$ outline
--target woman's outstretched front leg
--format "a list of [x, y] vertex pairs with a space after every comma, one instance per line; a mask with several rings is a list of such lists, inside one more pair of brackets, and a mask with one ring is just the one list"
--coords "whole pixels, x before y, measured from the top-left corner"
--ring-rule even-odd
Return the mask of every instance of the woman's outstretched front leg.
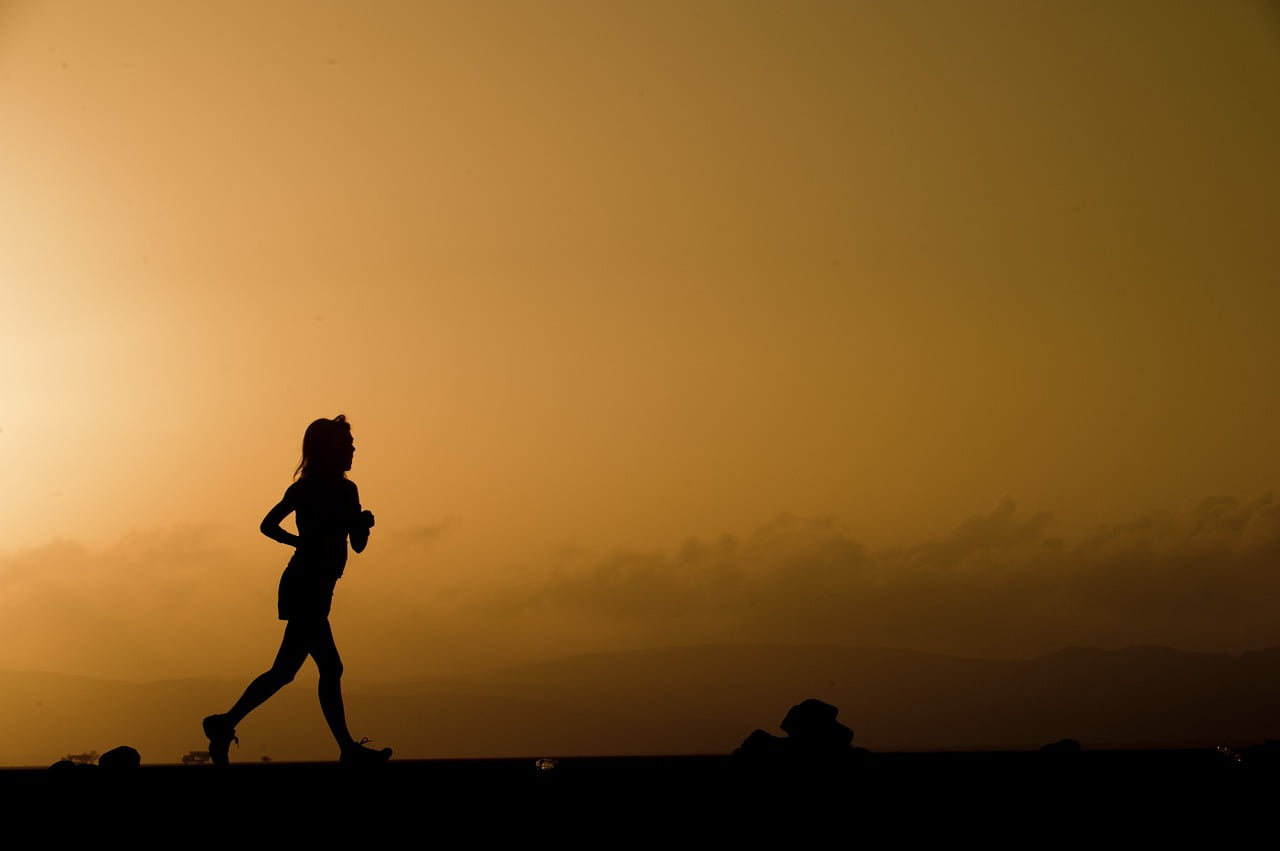
[[229, 760], [229, 747], [232, 741], [238, 741], [235, 730], [242, 719], [276, 693], [281, 688], [291, 682], [308, 655], [309, 649], [308, 631], [300, 624], [290, 620], [286, 627], [281, 646], [271, 668], [253, 680], [236, 703], [227, 713], [208, 716], [203, 720], [203, 729], [210, 742], [210, 758], [216, 765], [226, 765]]

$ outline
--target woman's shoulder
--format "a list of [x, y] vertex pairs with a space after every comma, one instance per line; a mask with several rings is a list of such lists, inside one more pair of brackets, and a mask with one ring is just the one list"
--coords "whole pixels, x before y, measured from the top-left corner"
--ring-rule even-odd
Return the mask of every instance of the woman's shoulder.
[[346, 478], [312, 477], [303, 476], [291, 484], [286, 493], [286, 497], [301, 498], [311, 497], [332, 499], [336, 497], [358, 497], [358, 490], [355, 483]]

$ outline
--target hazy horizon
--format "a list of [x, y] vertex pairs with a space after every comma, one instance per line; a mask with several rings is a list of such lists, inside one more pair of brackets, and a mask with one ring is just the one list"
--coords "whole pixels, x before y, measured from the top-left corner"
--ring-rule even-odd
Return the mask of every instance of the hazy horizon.
[[[1275, 738], [1280, 691], [1280, 648], [1244, 656], [1184, 653], [1161, 648], [1053, 653], [1030, 661], [974, 660], [893, 650], [820, 646], [743, 646], [739, 645], [591, 654], [495, 672], [478, 672], [440, 680], [374, 684], [351, 680], [345, 689], [353, 723], [395, 748], [399, 759], [478, 759], [547, 756], [728, 754], [756, 728], [775, 732], [789, 707], [812, 697], [838, 707], [841, 722], [855, 731], [855, 744], [875, 751], [1036, 750], [1046, 743], [1072, 737], [1087, 749], [1213, 748], [1226, 743], [1238, 749]], [[0, 746], [0, 765], [43, 765], [62, 755], [126, 743], [140, 750], [147, 764], [176, 763], [186, 752], [204, 749], [198, 720], [207, 705], [230, 699], [241, 687], [236, 681], [198, 678], [137, 684], [0, 670], [0, 711], [25, 734]], [[334, 749], [314, 700], [316, 677], [304, 674], [240, 727], [233, 762], [332, 760]]]

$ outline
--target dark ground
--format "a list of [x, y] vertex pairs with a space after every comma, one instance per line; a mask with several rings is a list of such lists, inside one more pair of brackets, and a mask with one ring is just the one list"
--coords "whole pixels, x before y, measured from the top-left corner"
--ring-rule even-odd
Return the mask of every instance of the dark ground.
[[833, 769], [779, 762], [747, 762], [727, 756], [564, 758], [541, 770], [535, 759], [398, 761], [367, 769], [331, 763], [243, 763], [222, 770], [211, 766], [148, 766], [116, 770], [87, 765], [59, 773], [44, 769], [0, 769], [0, 792], [6, 822], [30, 824], [38, 835], [79, 834], [188, 839], [196, 845], [239, 837], [389, 840], [428, 844], [440, 838], [502, 839], [537, 845], [631, 844], [684, 839], [756, 840], [823, 836], [835, 828], [842, 836], [908, 843], [962, 838], [1013, 845], [1059, 837], [1114, 841], [1197, 834], [1228, 841], [1274, 823], [1280, 786], [1280, 764], [1270, 752], [1224, 754], [1214, 750], [934, 753], [866, 753]]

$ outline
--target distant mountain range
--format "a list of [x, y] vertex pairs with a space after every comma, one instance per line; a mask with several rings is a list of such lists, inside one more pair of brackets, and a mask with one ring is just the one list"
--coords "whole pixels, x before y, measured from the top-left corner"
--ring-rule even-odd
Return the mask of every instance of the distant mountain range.
[[[408, 758], [729, 753], [756, 727], [780, 734], [777, 725], [791, 705], [812, 696], [840, 707], [840, 720], [855, 730], [855, 744], [875, 750], [1028, 749], [1069, 736], [1088, 748], [1245, 746], [1280, 736], [1280, 647], [1238, 655], [1191, 653], [1153, 646], [1110, 651], [1071, 648], [1029, 660], [979, 660], [879, 648], [741, 645], [685, 647], [581, 655], [469, 676], [371, 685], [351, 680], [345, 684], [351, 731]], [[199, 719], [229, 706], [247, 682], [207, 679], [174, 680], [140, 684], [39, 672], [0, 672], [0, 722], [8, 733], [0, 742], [0, 765], [46, 765], [66, 754], [132, 744], [148, 763], [177, 763], [186, 752], [206, 747]], [[304, 675], [243, 723], [232, 760], [329, 760], [336, 756], [315, 697], [315, 683]]]

